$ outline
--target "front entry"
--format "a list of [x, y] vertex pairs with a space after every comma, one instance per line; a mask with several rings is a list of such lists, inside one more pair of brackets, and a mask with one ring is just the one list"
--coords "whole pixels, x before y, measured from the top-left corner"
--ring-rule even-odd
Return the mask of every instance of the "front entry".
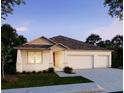
[[64, 58], [63, 51], [57, 51], [53, 52], [53, 66], [56, 68], [62, 68], [63, 66]]
[[55, 63], [55, 52], [53, 52], [53, 62], [54, 68], [56, 64]]

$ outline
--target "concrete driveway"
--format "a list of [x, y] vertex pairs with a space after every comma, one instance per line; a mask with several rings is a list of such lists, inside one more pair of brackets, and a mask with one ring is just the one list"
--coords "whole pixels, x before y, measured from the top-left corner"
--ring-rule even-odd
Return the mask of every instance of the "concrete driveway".
[[91, 80], [95, 82], [103, 88], [104, 88], [104, 89], [106, 93], [109, 92], [122, 91], [123, 89], [123, 70], [110, 68], [106, 68], [104, 69], [97, 69], [83, 70], [85, 69], [79, 70], [75, 70], [76, 74], [78, 74]]

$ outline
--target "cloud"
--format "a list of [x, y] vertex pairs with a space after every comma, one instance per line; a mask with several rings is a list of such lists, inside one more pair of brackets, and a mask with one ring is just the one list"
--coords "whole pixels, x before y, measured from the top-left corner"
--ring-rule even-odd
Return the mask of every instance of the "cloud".
[[20, 26], [16, 27], [16, 30], [20, 32], [23, 32], [28, 31], [30, 23], [31, 22], [25, 22]]
[[25, 26], [19, 26], [21, 27], [17, 27], [16, 30], [22, 32], [28, 31], [28, 28]]
[[108, 25], [103, 27], [99, 27], [89, 32], [91, 32], [90, 35], [92, 33], [100, 35], [100, 36], [103, 40], [107, 40], [107, 39], [111, 40], [114, 36], [119, 35], [123, 35], [123, 25], [122, 21], [115, 20], [110, 24]]

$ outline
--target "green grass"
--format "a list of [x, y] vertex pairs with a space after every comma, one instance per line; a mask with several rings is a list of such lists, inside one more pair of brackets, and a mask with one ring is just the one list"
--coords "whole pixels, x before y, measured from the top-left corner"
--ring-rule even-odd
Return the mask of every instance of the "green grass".
[[54, 73], [42, 73], [40, 74], [23, 74], [17, 75], [18, 80], [17, 81], [13, 83], [7, 82], [3, 82], [1, 83], [1, 87], [2, 89], [17, 88], [32, 87], [44, 86], [55, 85], [69, 84], [80, 83], [84, 83], [93, 82], [89, 80], [80, 76], [70, 77], [60, 77], [58, 76]]

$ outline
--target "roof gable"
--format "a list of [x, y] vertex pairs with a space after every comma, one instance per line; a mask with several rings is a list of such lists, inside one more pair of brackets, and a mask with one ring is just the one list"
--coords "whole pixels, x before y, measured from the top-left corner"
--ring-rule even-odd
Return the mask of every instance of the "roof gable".
[[49, 48], [55, 51], [55, 50], [59, 51], [57, 50], [63, 50], [67, 49], [67, 48], [60, 44], [56, 44], [54, 45]]
[[26, 43], [26, 44], [31, 45], [53, 45], [55, 43], [50, 40], [44, 37], [40, 37], [38, 38]]

